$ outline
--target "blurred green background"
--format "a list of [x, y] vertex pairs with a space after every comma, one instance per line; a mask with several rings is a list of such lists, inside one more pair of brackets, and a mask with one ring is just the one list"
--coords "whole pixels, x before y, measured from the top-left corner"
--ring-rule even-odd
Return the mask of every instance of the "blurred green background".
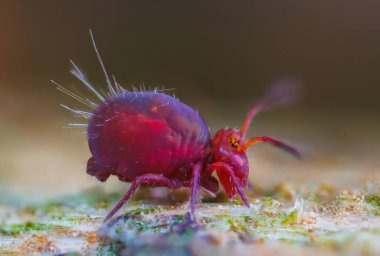
[[[84, 172], [89, 153], [84, 129], [62, 129], [67, 123], [75, 122], [75, 118], [58, 106], [61, 102], [79, 108], [82, 106], [54, 89], [48, 81], [53, 79], [71, 89], [79, 90], [85, 95], [91, 95], [69, 72], [69, 59], [73, 59], [82, 69], [97, 88], [104, 88], [104, 78], [91, 45], [88, 30], [92, 28], [99, 49], [108, 70], [127, 90], [131, 85], [160, 86], [175, 88], [175, 94], [184, 102], [200, 111], [213, 131], [226, 126], [240, 126], [250, 105], [273, 81], [286, 77], [299, 78], [303, 83], [304, 97], [295, 105], [259, 115], [250, 134], [274, 135], [299, 146], [307, 156], [304, 161], [298, 162], [265, 146], [250, 150], [253, 183], [263, 187], [280, 181], [301, 182], [309, 181], [328, 182], [343, 186], [349, 186], [380, 179], [380, 116], [380, 15], [380, 1], [224, 1], [59, 1], [55, 0], [17, 1], [0, 1], [0, 184], [4, 198], [14, 193], [33, 197], [50, 196], [100, 184]], [[109, 189], [124, 185], [113, 179], [102, 187]]]

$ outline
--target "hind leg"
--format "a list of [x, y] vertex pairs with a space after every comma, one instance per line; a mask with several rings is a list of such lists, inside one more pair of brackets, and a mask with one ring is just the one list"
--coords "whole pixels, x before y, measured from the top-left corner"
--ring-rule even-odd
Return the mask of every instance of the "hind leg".
[[104, 222], [108, 221], [130, 198], [135, 192], [139, 186], [143, 184], [146, 185], [153, 185], [157, 187], [159, 186], [174, 189], [178, 188], [182, 186], [182, 182], [180, 182], [177, 180], [171, 180], [161, 175], [153, 174], [147, 174], [137, 177], [126, 194], [124, 196], [115, 206], [106, 217], [104, 220]]

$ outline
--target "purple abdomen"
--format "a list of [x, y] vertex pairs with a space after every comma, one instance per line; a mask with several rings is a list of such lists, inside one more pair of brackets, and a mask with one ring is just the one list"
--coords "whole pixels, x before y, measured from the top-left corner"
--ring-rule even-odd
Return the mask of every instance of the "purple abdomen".
[[94, 115], [89, 122], [88, 129], [88, 138], [90, 150], [98, 166], [127, 181], [132, 181], [136, 177], [148, 173], [163, 174], [167, 177], [175, 176], [177, 170], [181, 167], [187, 168], [193, 163], [206, 157], [210, 142], [210, 136], [208, 128], [198, 113], [193, 109], [174, 98], [165, 94], [154, 92], [129, 92], [109, 98], [94, 111]]

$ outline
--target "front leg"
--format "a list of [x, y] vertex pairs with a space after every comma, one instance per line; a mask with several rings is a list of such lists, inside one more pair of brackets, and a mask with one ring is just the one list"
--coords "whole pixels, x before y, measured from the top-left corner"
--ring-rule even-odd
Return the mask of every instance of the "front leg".
[[210, 176], [214, 170], [216, 170], [220, 178], [222, 175], [227, 175], [229, 179], [227, 180], [230, 182], [229, 187], [230, 191], [226, 191], [227, 189], [223, 183], [225, 191], [228, 195], [235, 196], [233, 195], [237, 192], [246, 206], [250, 209], [250, 205], [244, 193], [243, 188], [240, 184], [238, 179], [236, 177], [232, 168], [227, 164], [223, 162], [215, 162], [208, 167], [207, 171]]

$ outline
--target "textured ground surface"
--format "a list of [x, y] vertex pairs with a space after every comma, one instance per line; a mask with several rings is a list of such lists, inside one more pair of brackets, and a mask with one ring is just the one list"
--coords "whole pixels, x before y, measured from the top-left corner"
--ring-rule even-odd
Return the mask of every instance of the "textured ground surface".
[[[63, 125], [74, 121], [57, 116], [56, 110], [45, 114], [40, 112], [46, 108], [44, 101], [28, 102], [29, 96], [23, 98], [23, 104], [12, 108], [14, 114], [0, 115], [0, 255], [22, 255], [48, 253], [71, 253], [75, 255], [114, 255], [118, 253], [126, 255], [151, 255], [151, 251], [176, 255], [231, 255], [250, 255], [254, 254], [269, 255], [380, 255], [380, 156], [380, 143], [378, 113], [328, 110], [323, 112], [300, 111], [291, 117], [281, 110], [263, 114], [253, 124], [251, 132], [256, 135], [271, 135], [284, 139], [300, 148], [305, 155], [304, 161], [296, 161], [268, 146], [260, 145], [249, 150], [250, 179], [254, 186], [253, 192], [247, 191], [251, 205], [250, 209], [243, 207], [239, 201], [227, 202], [220, 194], [217, 199], [204, 198], [197, 208], [197, 219], [200, 226], [194, 227], [186, 222], [187, 202], [186, 191], [173, 192], [154, 188], [151, 193], [141, 191], [119, 214], [120, 218], [106, 226], [102, 226], [102, 220], [108, 211], [127, 189], [127, 185], [112, 177], [105, 183], [101, 184], [84, 173], [89, 153], [84, 129], [60, 129]], [[226, 104], [225, 108], [215, 107], [204, 113], [213, 132], [220, 127], [240, 125], [247, 108], [230, 109], [231, 104]], [[25, 105], [34, 106], [36, 115], [25, 113]], [[20, 95], [4, 98], [9, 102]], [[54, 106], [60, 101], [54, 100]], [[295, 112], [294, 108], [287, 114]]]
[[[370, 184], [359, 190], [339, 190], [327, 184], [311, 185], [295, 188], [288, 184], [282, 183], [266, 196], [250, 195], [251, 209], [244, 208], [238, 201], [227, 202], [220, 196], [214, 199], [206, 199], [197, 207], [197, 220], [199, 225], [195, 226], [188, 222], [186, 215], [188, 205], [185, 199], [186, 191], [167, 194], [166, 190], [154, 189], [152, 194], [147, 190], [138, 194], [135, 201], [131, 202], [121, 213], [119, 217], [102, 226], [102, 220], [108, 209], [121, 195], [114, 193], [106, 193], [89, 190], [78, 195], [64, 196], [43, 204], [27, 205], [20, 208], [1, 205], [0, 216], [0, 254], [9, 255], [24, 255], [36, 253], [72, 253], [69, 255], [119, 255], [151, 255], [158, 252], [168, 255], [232, 255], [248, 255], [259, 252], [263, 254], [300, 255], [320, 255], [351, 254], [380, 255], [380, 197], [377, 196], [380, 190], [380, 185]], [[153, 201], [146, 198], [156, 197]], [[184, 202], [176, 205], [175, 201]]]

